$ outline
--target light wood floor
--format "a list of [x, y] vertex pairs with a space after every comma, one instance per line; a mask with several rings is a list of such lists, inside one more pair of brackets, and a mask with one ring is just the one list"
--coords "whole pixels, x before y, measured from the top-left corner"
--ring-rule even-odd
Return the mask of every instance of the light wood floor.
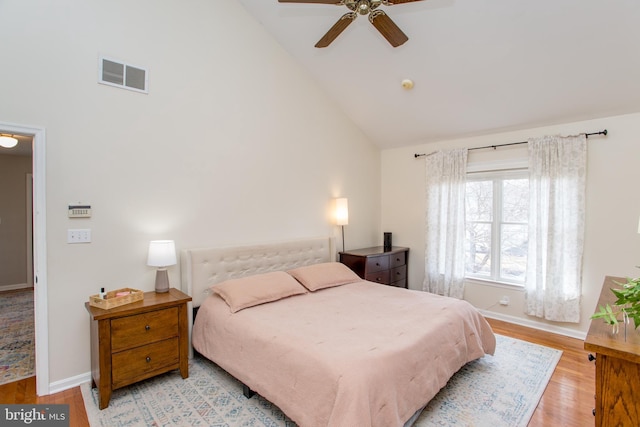
[[[529, 424], [529, 427], [560, 426], [567, 427], [578, 427], [593, 426], [595, 421], [592, 412], [594, 406], [595, 378], [595, 365], [587, 359], [588, 353], [583, 350], [583, 341], [491, 319], [487, 319], [496, 333], [559, 349], [564, 351], [554, 373]], [[78, 387], [52, 395], [40, 397], [36, 396], [35, 377], [0, 386], [0, 404], [32, 404], [37, 403], [70, 404], [70, 427], [84, 427], [89, 425], [80, 388]]]

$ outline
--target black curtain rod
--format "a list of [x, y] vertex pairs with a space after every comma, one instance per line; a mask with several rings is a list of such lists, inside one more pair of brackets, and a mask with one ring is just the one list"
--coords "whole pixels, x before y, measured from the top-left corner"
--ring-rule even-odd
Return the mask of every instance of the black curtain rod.
[[[523, 141], [519, 142], [509, 143], [493, 145], [478, 147], [469, 148], [468, 151], [474, 150], [491, 148], [495, 149], [499, 147], [510, 146], [514, 145], [527, 144], [529, 141]], [[587, 137], [597, 135], [607, 135], [608, 133], [607, 128], [602, 131], [590, 133], [583, 133]], [[419, 154], [418, 153], [414, 154], [415, 158], [427, 156], [434, 153], [424, 154]]]

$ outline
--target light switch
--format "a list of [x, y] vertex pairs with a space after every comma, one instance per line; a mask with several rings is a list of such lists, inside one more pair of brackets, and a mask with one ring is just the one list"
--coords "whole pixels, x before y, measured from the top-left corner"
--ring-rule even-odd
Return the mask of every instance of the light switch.
[[67, 243], [73, 244], [74, 243], [91, 243], [91, 229], [68, 229], [67, 234]]

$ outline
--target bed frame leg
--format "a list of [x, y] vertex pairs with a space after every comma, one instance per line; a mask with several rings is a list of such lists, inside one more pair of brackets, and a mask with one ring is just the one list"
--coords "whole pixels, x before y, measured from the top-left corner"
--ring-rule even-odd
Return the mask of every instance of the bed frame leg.
[[254, 394], [255, 396], [255, 391], [252, 390], [247, 386], [243, 384], [243, 395], [248, 399], [250, 399]]

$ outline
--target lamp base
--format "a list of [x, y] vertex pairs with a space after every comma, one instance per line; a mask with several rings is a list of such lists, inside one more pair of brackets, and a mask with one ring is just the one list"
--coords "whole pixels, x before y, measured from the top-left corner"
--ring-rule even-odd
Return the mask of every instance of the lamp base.
[[165, 293], [169, 291], [169, 284], [168, 273], [166, 268], [159, 268], [156, 273], [155, 292], [160, 293]]

